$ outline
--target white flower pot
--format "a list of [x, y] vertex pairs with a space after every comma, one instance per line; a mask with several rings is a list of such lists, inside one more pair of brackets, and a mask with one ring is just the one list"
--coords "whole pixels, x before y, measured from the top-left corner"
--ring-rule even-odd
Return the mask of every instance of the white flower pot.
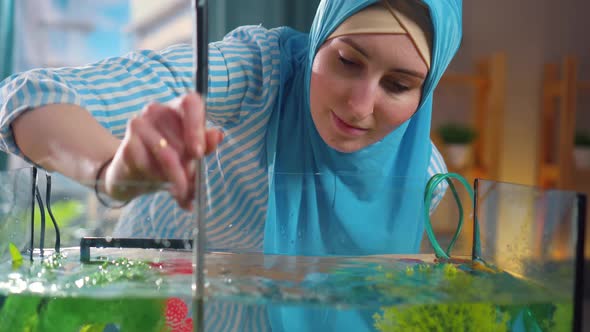
[[463, 168], [467, 165], [470, 155], [471, 145], [467, 144], [447, 144], [445, 148], [449, 164], [456, 168]]
[[574, 157], [575, 165], [577, 169], [586, 169], [590, 168], [590, 147], [575, 147], [574, 150]]

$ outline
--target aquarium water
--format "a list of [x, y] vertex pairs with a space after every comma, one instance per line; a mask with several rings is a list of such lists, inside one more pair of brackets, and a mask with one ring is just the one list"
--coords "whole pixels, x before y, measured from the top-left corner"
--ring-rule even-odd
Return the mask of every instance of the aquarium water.
[[[437, 262], [429, 256], [313, 257], [268, 256], [257, 253], [209, 253], [206, 257], [205, 331], [259, 331], [288, 330], [284, 324], [278, 329], [276, 315], [294, 315], [298, 317], [325, 317], [317, 320], [296, 322], [293, 331], [322, 329], [339, 325], [329, 318], [356, 317], [365, 323], [366, 331], [572, 331], [573, 303], [571, 294], [556, 293], [544, 287], [481, 263], [464, 260]], [[59, 254], [49, 254], [43, 259], [37, 257], [33, 262], [14, 256], [0, 266], [0, 332], [42, 332], [193, 331], [195, 324], [192, 318], [192, 253], [188, 251], [111, 249], [96, 250], [90, 262], [80, 263], [78, 248], [67, 248]]]

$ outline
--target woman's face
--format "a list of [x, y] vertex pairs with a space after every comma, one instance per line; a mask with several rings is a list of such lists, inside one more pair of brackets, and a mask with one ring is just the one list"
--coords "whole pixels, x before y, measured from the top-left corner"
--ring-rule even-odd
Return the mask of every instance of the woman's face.
[[346, 35], [332, 39], [323, 44], [316, 54], [312, 69], [310, 98], [311, 114], [315, 125], [322, 139], [330, 146], [340, 152], [354, 152], [381, 140], [413, 115], [419, 105], [423, 83], [427, 74], [427, 67], [412, 42], [406, 35], [384, 34], [365, 34], [361, 35]]

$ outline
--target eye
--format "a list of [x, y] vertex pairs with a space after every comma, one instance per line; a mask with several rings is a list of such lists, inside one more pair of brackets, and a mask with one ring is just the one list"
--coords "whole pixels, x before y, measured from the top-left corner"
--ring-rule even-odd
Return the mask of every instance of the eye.
[[410, 90], [410, 87], [401, 83], [397, 81], [384, 81], [383, 85], [385, 89], [386, 90], [391, 93], [402, 93], [407, 91]]
[[343, 64], [347, 66], [355, 66], [358, 64], [340, 55], [339, 56], [339, 61]]

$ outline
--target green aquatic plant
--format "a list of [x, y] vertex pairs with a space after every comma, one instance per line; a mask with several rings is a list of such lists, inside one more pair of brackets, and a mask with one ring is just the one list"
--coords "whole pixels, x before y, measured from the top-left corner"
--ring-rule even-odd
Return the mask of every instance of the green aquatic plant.
[[[152, 331], [162, 331], [165, 326], [165, 318], [163, 314], [164, 310], [165, 301], [161, 300], [143, 299], [127, 299], [111, 300], [89, 299], [63, 298], [53, 300], [48, 303], [47, 307], [39, 319], [39, 331], [78, 331], [81, 327], [88, 326], [103, 326], [107, 324], [114, 324], [119, 325], [122, 331], [131, 331], [135, 332]], [[60, 325], [59, 329], [55, 329], [55, 325]]]
[[384, 308], [382, 314], [376, 313], [373, 317], [375, 321], [374, 325], [377, 330], [383, 332], [412, 331], [416, 332], [429, 331], [453, 331], [457, 332], [468, 331], [482, 331], [497, 332], [508, 331], [509, 316], [497, 310], [495, 305], [483, 303], [464, 303], [459, 304], [436, 304], [418, 305], [403, 307], [396, 306]]
[[[371, 280], [379, 280], [373, 289], [379, 292], [384, 299], [393, 298], [403, 299], [399, 304], [382, 307], [380, 311], [373, 315], [374, 326], [379, 332], [410, 331], [508, 331], [517, 326], [521, 326], [526, 331], [571, 331], [574, 307], [570, 304], [562, 304], [554, 303], [555, 298], [538, 286], [491, 267], [484, 267], [474, 264], [457, 264], [446, 263], [428, 264], [420, 263], [395, 272], [380, 268], [377, 274], [370, 276]], [[545, 296], [548, 300], [544, 303], [524, 305], [515, 303], [514, 289], [520, 294], [536, 294], [536, 296]]]
[[553, 315], [552, 325], [550, 330], [557, 332], [567, 332], [572, 330], [573, 319], [574, 315], [574, 307], [572, 303], [568, 303], [566, 304], [557, 304], [555, 312]]
[[41, 298], [29, 297], [22, 297], [14, 295], [15, 296], [8, 296], [5, 300], [0, 312], [0, 332], [4, 332], [37, 331], [32, 327], [36, 327], [38, 323], [37, 309], [41, 301]]
[[[405, 273], [399, 278], [411, 278], [419, 280], [434, 280], [439, 293], [451, 296], [456, 303], [428, 304], [420, 304], [400, 306], [394, 306], [382, 308], [382, 313], [374, 313], [374, 327], [380, 332], [411, 331], [491, 331], [508, 331], [509, 315], [498, 310], [495, 305], [487, 303], [474, 303], [462, 302], [491, 294], [493, 290], [491, 281], [484, 278], [477, 278], [473, 275], [457, 268], [456, 264], [446, 263], [439, 264], [419, 264], [406, 268]], [[397, 287], [392, 289], [383, 288], [382, 291], [392, 294], [398, 291]]]
[[102, 331], [107, 324], [114, 324], [120, 327], [122, 331], [130, 331], [135, 332], [152, 331], [156, 332], [166, 331], [166, 323], [164, 315], [165, 301], [153, 299], [117, 299], [59, 298], [45, 299], [37, 296], [11, 295], [6, 300], [0, 312], [0, 332], [53, 332]]
[[496, 298], [503, 296], [494, 290], [494, 282], [491, 278], [481, 277], [474, 273], [469, 273], [457, 267], [456, 264], [448, 263], [438, 263], [434, 264], [420, 263], [414, 265], [408, 266], [402, 271], [398, 270], [390, 271], [383, 269], [376, 269], [379, 272], [365, 278], [373, 283], [373, 290], [381, 294], [385, 298], [390, 298], [395, 297], [404, 299], [407, 303], [416, 300], [416, 289], [418, 286], [423, 294], [428, 293], [432, 297], [437, 295], [447, 298], [451, 298], [455, 301], [471, 302], [478, 301], [493, 296]]
[[136, 260], [132, 260], [125, 258], [120, 258], [115, 260], [105, 262], [99, 267], [97, 271], [88, 276], [88, 280], [90, 281], [92, 286], [97, 286], [106, 285], [122, 281], [148, 281], [155, 276], [150, 265], [144, 262]]
[[[0, 308], [0, 332], [54, 332], [83, 331], [88, 332], [103, 331], [108, 324], [114, 324], [120, 327], [122, 331], [147, 331], [162, 332], [167, 331], [165, 312], [166, 300], [150, 298], [120, 298], [116, 299], [102, 298], [68, 297], [45, 297], [35, 294], [14, 294], [6, 297], [3, 304]], [[113, 283], [131, 281], [151, 281], [159, 277], [152, 269], [150, 265], [144, 262], [122, 258], [105, 262], [88, 272], [77, 275], [68, 283], [72, 287], [99, 287]], [[33, 265], [23, 264], [19, 270], [23, 273], [29, 271], [49, 281], [53, 278], [57, 270], [62, 267], [66, 257], [59, 254], [55, 254], [42, 261], [34, 262]], [[18, 255], [13, 255], [13, 264], [20, 259], [22, 264], [22, 258], [17, 250]]]
[[549, 307], [550, 311], [549, 318], [542, 320], [541, 327], [543, 331], [562, 332], [571, 332], [573, 327], [574, 307], [572, 303], [558, 303]]

